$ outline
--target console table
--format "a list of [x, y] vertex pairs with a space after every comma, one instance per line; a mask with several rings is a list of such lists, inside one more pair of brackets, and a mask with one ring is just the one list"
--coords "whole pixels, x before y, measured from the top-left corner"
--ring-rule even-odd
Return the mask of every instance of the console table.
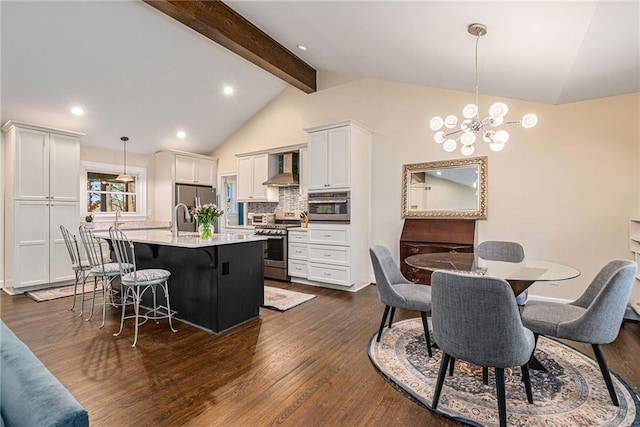
[[409, 266], [405, 261], [407, 257], [418, 254], [441, 252], [452, 252], [473, 253], [474, 248], [476, 220], [470, 219], [421, 219], [407, 218], [405, 220], [400, 240], [400, 265], [401, 271], [406, 278], [415, 283], [430, 285], [431, 272], [427, 270]]

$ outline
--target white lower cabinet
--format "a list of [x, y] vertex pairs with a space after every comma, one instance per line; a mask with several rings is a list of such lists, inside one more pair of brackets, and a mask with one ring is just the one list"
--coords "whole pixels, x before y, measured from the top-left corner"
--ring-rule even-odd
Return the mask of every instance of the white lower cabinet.
[[8, 286], [18, 288], [60, 282], [74, 279], [69, 256], [59, 226], [63, 225], [76, 235], [79, 224], [79, 204], [75, 202], [57, 202], [53, 203], [29, 201], [16, 201], [15, 206], [15, 217], [20, 219], [15, 228], [14, 250], [11, 265], [6, 265], [7, 270], [14, 273], [7, 276], [11, 277]]
[[347, 287], [352, 285], [351, 276], [350, 224], [321, 224], [313, 223], [309, 225], [308, 234], [309, 247], [308, 252], [308, 279], [314, 281]]
[[308, 278], [308, 238], [306, 230], [290, 230], [288, 233], [289, 244], [288, 242], [288, 269], [289, 275], [293, 277], [304, 278]]

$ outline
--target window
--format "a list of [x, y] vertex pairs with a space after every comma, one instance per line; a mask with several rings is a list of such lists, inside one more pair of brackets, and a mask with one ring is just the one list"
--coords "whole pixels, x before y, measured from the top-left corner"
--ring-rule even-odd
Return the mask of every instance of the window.
[[114, 218], [116, 210], [120, 210], [123, 218], [136, 219], [146, 219], [146, 169], [142, 168], [128, 167], [127, 171], [135, 180], [131, 182], [122, 182], [115, 180], [120, 173], [123, 166], [119, 165], [87, 162], [82, 162], [83, 172], [81, 186], [81, 202], [86, 215], [92, 212], [97, 220]]

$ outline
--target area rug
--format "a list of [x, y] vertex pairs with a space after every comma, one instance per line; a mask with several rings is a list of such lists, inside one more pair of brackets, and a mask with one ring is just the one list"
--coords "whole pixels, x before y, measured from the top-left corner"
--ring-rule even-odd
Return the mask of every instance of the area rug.
[[[613, 373], [612, 377], [620, 403], [619, 407], [613, 406], [597, 363], [587, 356], [557, 341], [540, 336], [535, 355], [549, 372], [530, 370], [534, 404], [528, 404], [519, 368], [505, 369], [508, 425], [520, 426], [640, 426], [640, 402], [638, 397], [624, 381]], [[417, 403], [439, 415], [474, 426], [493, 426], [499, 423], [494, 375], [491, 369], [489, 385], [482, 384], [482, 368], [462, 361], [456, 361], [454, 375], [446, 377], [437, 410], [433, 411], [431, 405], [442, 355], [441, 350], [435, 350], [431, 359], [427, 354], [423, 327], [420, 319], [411, 319], [394, 323], [392, 329], [384, 329], [380, 342], [376, 343], [377, 333], [369, 341], [369, 357], [373, 364], [390, 384]]]
[[269, 286], [264, 286], [264, 307], [281, 311], [285, 311], [290, 309], [316, 297], [316, 295], [297, 292]]
[[[26, 292], [26, 295], [35, 301], [40, 302], [52, 300], [65, 297], [73, 296], [74, 292], [74, 285], [60, 287], [50, 288], [37, 291]], [[93, 283], [85, 285], [85, 293], [91, 293], [93, 290]], [[81, 290], [82, 290], [81, 286], [78, 286], [77, 294], [80, 295], [82, 294]], [[97, 292], [102, 292], [102, 285], [98, 284]]]

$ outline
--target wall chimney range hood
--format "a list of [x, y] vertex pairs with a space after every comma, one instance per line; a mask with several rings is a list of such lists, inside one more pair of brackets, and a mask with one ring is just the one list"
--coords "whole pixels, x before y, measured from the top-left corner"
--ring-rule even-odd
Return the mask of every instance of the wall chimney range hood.
[[289, 152], [281, 155], [281, 173], [262, 183], [267, 186], [286, 187], [299, 186], [299, 180], [297, 164], [298, 158], [298, 153]]

